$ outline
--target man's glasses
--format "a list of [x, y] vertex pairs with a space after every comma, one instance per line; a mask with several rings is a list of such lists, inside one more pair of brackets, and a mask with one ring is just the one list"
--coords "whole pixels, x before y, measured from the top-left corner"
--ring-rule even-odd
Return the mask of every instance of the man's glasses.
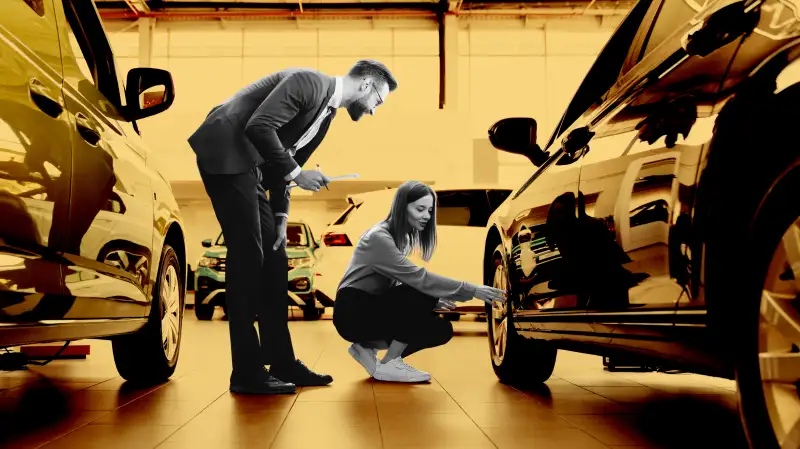
[[379, 99], [379, 103], [376, 106], [383, 104], [384, 100], [377, 88], [376, 88], [374, 83], [373, 82], [372, 86]]

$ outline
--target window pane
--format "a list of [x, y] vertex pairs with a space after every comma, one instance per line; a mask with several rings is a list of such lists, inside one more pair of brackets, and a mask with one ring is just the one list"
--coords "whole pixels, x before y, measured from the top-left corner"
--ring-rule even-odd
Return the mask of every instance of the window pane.
[[32, 8], [39, 16], [44, 16], [45, 12], [44, 5], [44, 0], [24, 0], [26, 4]]

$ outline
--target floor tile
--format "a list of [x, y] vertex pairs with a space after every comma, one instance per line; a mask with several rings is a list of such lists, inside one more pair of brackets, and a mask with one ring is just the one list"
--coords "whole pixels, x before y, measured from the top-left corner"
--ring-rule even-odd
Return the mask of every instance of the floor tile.
[[483, 429], [498, 449], [512, 449], [535, 448], [551, 449], [568, 448], [593, 449], [608, 449], [607, 445], [579, 429], [542, 429], [519, 427], [484, 427]]
[[374, 402], [373, 389], [368, 380], [362, 380], [358, 381], [347, 381], [323, 387], [304, 387], [298, 398], [298, 402], [315, 402], [326, 401], [347, 402], [351, 401], [362, 402]]
[[118, 449], [152, 449], [162, 442], [171, 434], [177, 430], [179, 426], [148, 426], [126, 425], [101, 425], [89, 424], [78, 429], [43, 446], [43, 449], [72, 449], [76, 448], [87, 449], [104, 449], [111, 447]]
[[542, 385], [516, 389], [499, 382], [488, 358], [484, 323], [465, 320], [453, 323], [456, 336], [446, 345], [417, 353], [406, 359], [411, 365], [430, 372], [434, 379], [421, 385], [375, 381], [346, 353], [349, 343], [339, 338], [329, 319], [306, 323], [300, 318], [289, 321], [297, 356], [313, 370], [335, 376], [331, 386], [298, 388], [297, 395], [242, 395], [229, 392], [230, 355], [228, 323], [221, 320], [219, 312], [213, 321], [200, 322], [187, 312], [181, 357], [176, 373], [168, 382], [147, 387], [132, 386], [117, 374], [109, 341], [92, 341], [91, 355], [85, 360], [62, 360], [23, 372], [0, 373], [0, 403], [0, 447], [14, 449], [63, 448], [181, 449], [342, 448], [468, 449], [472, 448], [685, 449], [716, 447], [747, 449], [738, 419], [735, 381], [685, 373], [609, 372], [603, 369], [600, 357], [560, 351], [553, 375]]
[[483, 432], [469, 417], [462, 413], [416, 413], [412, 414], [381, 416], [381, 430], [385, 447], [390, 448], [414, 445], [428, 445], [435, 447], [491, 448], [493, 445]]
[[323, 431], [316, 431], [316, 422], [309, 422], [304, 428], [281, 429], [269, 449], [309, 449], [314, 448], [337, 449], [378, 449], [383, 447], [381, 439], [381, 432], [377, 424], [368, 426], [340, 426], [333, 428], [327, 428]]

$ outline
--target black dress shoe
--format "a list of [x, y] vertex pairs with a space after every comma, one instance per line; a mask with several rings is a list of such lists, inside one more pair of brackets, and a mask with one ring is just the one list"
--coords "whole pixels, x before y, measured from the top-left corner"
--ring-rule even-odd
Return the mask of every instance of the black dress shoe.
[[290, 382], [298, 386], [324, 386], [330, 384], [333, 380], [332, 376], [325, 374], [318, 374], [312, 371], [308, 368], [298, 359], [293, 362], [279, 365], [273, 365], [270, 370], [270, 374], [285, 382]]
[[274, 377], [265, 370], [253, 376], [232, 376], [230, 386], [230, 391], [234, 393], [247, 394], [292, 394], [296, 393], [296, 386], [292, 383], [282, 381]]

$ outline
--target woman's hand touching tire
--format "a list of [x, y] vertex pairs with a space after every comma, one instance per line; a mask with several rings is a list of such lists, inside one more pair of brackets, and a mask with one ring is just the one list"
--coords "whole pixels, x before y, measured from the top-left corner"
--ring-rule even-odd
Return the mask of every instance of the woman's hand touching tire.
[[482, 300], [488, 304], [492, 305], [494, 301], [498, 301], [502, 303], [506, 301], [506, 292], [503, 290], [488, 286], [479, 286], [476, 290], [475, 297]]

